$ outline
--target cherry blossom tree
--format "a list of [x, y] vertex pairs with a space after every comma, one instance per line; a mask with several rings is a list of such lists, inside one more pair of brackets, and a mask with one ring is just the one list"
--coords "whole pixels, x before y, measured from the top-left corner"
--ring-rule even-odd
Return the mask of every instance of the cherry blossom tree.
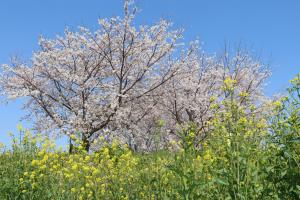
[[[220, 101], [228, 97], [228, 94], [223, 90], [227, 80], [233, 80], [235, 85], [235, 98], [241, 106], [257, 105], [255, 112], [260, 113], [265, 110], [262, 103], [268, 100], [262, 91], [265, 84], [265, 80], [269, 77], [270, 73], [267, 66], [263, 64], [260, 60], [251, 55], [251, 53], [244, 48], [239, 48], [232, 54], [226, 48], [220, 56], [211, 56], [201, 52], [199, 47], [194, 43], [193, 51], [190, 52], [188, 64], [183, 65], [181, 69], [181, 73], [163, 86], [164, 94], [163, 101], [160, 102], [160, 108], [163, 112], [166, 123], [166, 129], [177, 139], [181, 137], [178, 133], [178, 128], [181, 129], [187, 125], [192, 123], [198, 126], [198, 140], [200, 141], [206, 138], [208, 130], [206, 124], [213, 116], [213, 111], [212, 107], [216, 101]], [[217, 108], [221, 111], [222, 108]]]
[[196, 123], [203, 132], [205, 123], [212, 117], [210, 107], [213, 98], [223, 98], [222, 87], [224, 80], [229, 77], [237, 81], [238, 90], [254, 101], [260, 99], [264, 96], [261, 89], [268, 72], [263, 66], [249, 55], [238, 51], [236, 55], [230, 58], [225, 51], [222, 57], [210, 56], [203, 53], [196, 42], [192, 42], [188, 48], [178, 42], [182, 36], [182, 30], [172, 30], [169, 22], [162, 20], [152, 26], [142, 25], [137, 27], [134, 23], [136, 9], [130, 5], [132, 1], [126, 0], [124, 6], [124, 18], [116, 17], [99, 20], [99, 29], [94, 32], [81, 26], [77, 32], [66, 30], [64, 36], [58, 36], [54, 39], [48, 39], [41, 37], [39, 41], [40, 49], [34, 53], [29, 65], [13, 59], [10, 65], [3, 65], [0, 75], [0, 92], [9, 99], [25, 98], [24, 108], [29, 111], [28, 117], [34, 120], [36, 129], [41, 132], [53, 132], [57, 131], [65, 134], [72, 138], [80, 137], [87, 152], [93, 141], [101, 136], [109, 138], [115, 137], [135, 148], [150, 150], [158, 143], [162, 146], [176, 135], [176, 126], [183, 126], [191, 122]]
[[9, 99], [27, 97], [25, 107], [35, 119], [36, 125], [40, 130], [59, 130], [70, 136], [81, 132], [81, 137], [86, 149], [89, 150], [91, 140], [105, 128], [115, 130], [121, 128], [128, 130], [146, 117], [157, 103], [157, 97], [163, 92], [158, 89], [175, 76], [184, 59], [175, 57], [177, 42], [182, 34], [181, 30], [170, 31], [170, 23], [164, 20], [152, 26], [140, 26], [136, 28], [133, 24], [135, 9], [130, 6], [131, 1], [125, 1], [124, 12], [124, 18], [116, 17], [99, 20], [100, 28], [94, 32], [82, 27], [78, 32], [65, 31], [65, 35], [52, 40], [41, 37], [39, 41], [40, 50], [34, 53], [30, 65], [13, 61], [11, 65], [3, 65], [0, 82], [2, 94], [6, 95]]

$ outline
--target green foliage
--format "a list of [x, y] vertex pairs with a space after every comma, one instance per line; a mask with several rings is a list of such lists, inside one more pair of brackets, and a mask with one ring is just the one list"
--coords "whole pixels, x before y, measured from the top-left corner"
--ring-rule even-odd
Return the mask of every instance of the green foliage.
[[277, 102], [277, 107], [274, 112], [274, 116], [271, 118], [272, 122], [271, 127], [271, 135], [269, 136], [271, 141], [269, 159], [268, 165], [271, 165], [268, 169], [269, 175], [267, 179], [274, 183], [274, 187], [280, 199], [299, 199], [300, 195], [300, 73], [291, 81], [291, 86], [288, 90], [288, 95]]
[[[211, 121], [207, 123], [205, 139], [199, 140], [199, 130], [195, 124], [191, 124], [178, 133], [180, 140], [170, 143], [170, 150], [164, 150], [148, 153], [133, 152], [126, 146], [122, 146], [117, 142], [102, 145], [98, 151], [88, 154], [80, 143], [76, 144], [76, 153], [69, 154], [56, 148], [53, 142], [46, 138], [31, 135], [30, 132], [19, 127], [21, 134], [19, 139], [13, 138], [12, 150], [3, 149], [0, 158], [0, 199], [117, 199], [186, 199], [300, 199], [300, 193], [300, 88], [299, 75], [291, 81], [292, 85], [288, 90], [288, 96], [272, 104], [272, 114], [256, 114], [253, 106], [244, 106], [239, 104], [237, 98], [245, 98], [246, 93], [235, 94], [234, 85], [234, 80], [226, 79], [224, 89], [226, 98], [220, 102], [215, 102], [211, 109], [222, 107], [222, 111], [217, 109]], [[160, 132], [158, 127], [158, 137]]]

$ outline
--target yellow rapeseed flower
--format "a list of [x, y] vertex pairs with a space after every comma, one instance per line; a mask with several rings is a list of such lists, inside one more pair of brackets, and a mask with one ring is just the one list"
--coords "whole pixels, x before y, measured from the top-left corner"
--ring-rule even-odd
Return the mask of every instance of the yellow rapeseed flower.
[[211, 156], [209, 152], [205, 154], [203, 158], [205, 159], [203, 160], [211, 160]]
[[30, 176], [30, 179], [34, 179], [35, 177], [34, 171]]
[[40, 168], [41, 170], [45, 170], [47, 168], [46, 165], [42, 165]]
[[34, 166], [38, 165], [38, 161], [36, 160], [32, 160], [31, 165]]
[[247, 118], [245, 117], [243, 117], [239, 119], [239, 122], [243, 124], [247, 123]]
[[243, 98], [250, 96], [249, 95], [249, 93], [245, 92], [242, 92], [238, 95]]
[[89, 161], [91, 157], [88, 155], [85, 157], [85, 161]]
[[37, 186], [37, 183], [32, 183], [32, 185], [31, 185], [34, 190]]
[[84, 166], [83, 169], [85, 172], [88, 172], [90, 168], [88, 166]]
[[231, 90], [235, 87], [234, 86], [237, 82], [237, 81], [229, 77], [227, 77], [224, 81], [224, 90]]
[[272, 104], [276, 107], [281, 107], [282, 105], [283, 104], [279, 101], [276, 101]]
[[78, 169], [78, 165], [76, 164], [75, 163], [72, 167], [73, 170], [77, 170]]

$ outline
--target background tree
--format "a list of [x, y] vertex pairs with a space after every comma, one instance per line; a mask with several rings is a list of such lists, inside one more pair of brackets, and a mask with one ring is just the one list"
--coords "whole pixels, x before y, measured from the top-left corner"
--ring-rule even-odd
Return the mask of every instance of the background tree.
[[[211, 56], [199, 51], [201, 50], [197, 45], [197, 43], [193, 43], [191, 49], [194, 50], [189, 52], [189, 63], [181, 67], [181, 73], [176, 76], [164, 86], [164, 98], [160, 105], [163, 111], [168, 128], [173, 134], [177, 138], [182, 136], [177, 135], [176, 126], [180, 128], [192, 123], [198, 126], [198, 135], [200, 140], [205, 138], [207, 133], [206, 124], [212, 117], [216, 100], [220, 101], [227, 98], [234, 98], [239, 105], [250, 106], [257, 105], [255, 109], [257, 113], [263, 112], [264, 108], [262, 103], [267, 100], [263, 92], [263, 87], [267, 78], [269, 77], [270, 73], [266, 65], [251, 55], [251, 53], [244, 48], [238, 47], [235, 53], [227, 48], [218, 56]], [[235, 86], [235, 95], [231, 97], [224, 87], [224, 82], [227, 87]], [[216, 108], [221, 111], [223, 108]]]

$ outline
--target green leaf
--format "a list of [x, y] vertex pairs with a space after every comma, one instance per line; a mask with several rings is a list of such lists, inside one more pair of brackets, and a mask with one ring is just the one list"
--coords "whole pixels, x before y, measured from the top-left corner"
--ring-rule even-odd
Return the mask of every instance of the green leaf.
[[288, 170], [285, 170], [281, 172], [281, 176], [284, 177], [286, 175], [287, 171]]
[[223, 181], [224, 180], [218, 179], [220, 178], [215, 178], [214, 182], [215, 181], [217, 183], [218, 183], [222, 185], [228, 185], [228, 183]]

